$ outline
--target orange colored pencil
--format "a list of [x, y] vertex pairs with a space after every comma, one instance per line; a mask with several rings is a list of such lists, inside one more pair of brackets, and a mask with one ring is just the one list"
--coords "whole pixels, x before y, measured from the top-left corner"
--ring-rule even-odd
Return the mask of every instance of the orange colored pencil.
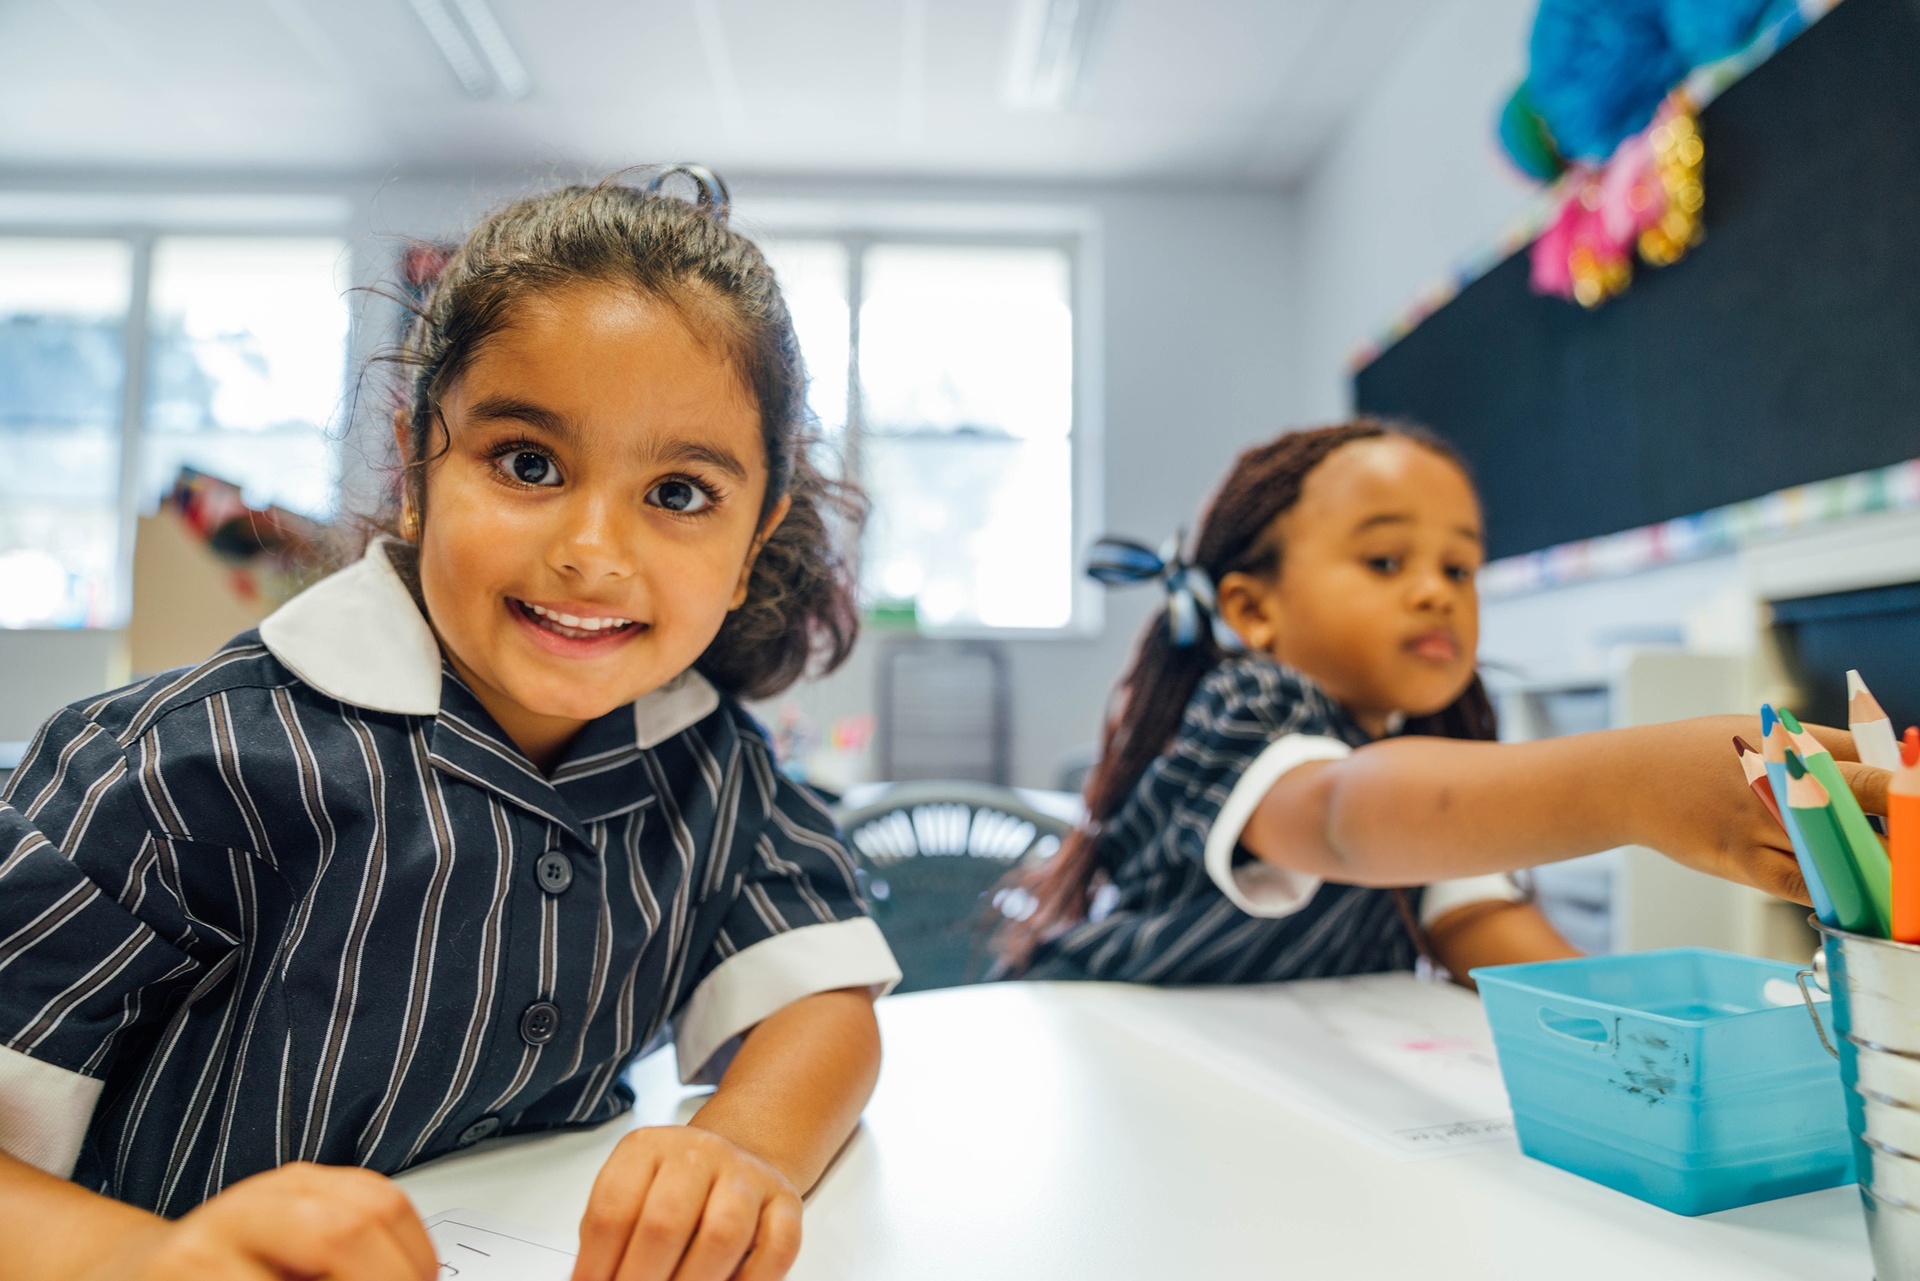
[[1900, 766], [1894, 773], [1889, 786], [1889, 824], [1893, 885], [1893, 905], [1892, 938], [1903, 943], [1920, 943], [1920, 730], [1909, 726], [1900, 745]]
[[1732, 740], [1748, 784], [1770, 813], [1784, 829], [1786, 825], [1783, 818], [1769, 778], [1764, 757], [1743, 737], [1736, 735]]

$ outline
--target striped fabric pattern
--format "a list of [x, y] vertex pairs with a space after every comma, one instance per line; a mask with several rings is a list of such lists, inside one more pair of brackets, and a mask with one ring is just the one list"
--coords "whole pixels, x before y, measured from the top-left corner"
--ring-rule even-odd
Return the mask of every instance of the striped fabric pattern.
[[599, 1123], [631, 1105], [620, 1074], [633, 1057], [672, 1033], [668, 1020], [726, 958], [790, 930], [862, 916], [853, 868], [824, 809], [777, 773], [763, 735], [732, 699], [664, 742], [641, 747], [631, 705], [588, 725], [550, 781], [529, 764], [449, 669], [436, 717], [378, 712], [336, 701], [299, 680], [250, 631], [196, 669], [164, 675], [57, 713], [12, 776], [0, 812], [0, 1046], [105, 1082], [72, 1177], [113, 1197], [175, 1216], [245, 1176], [297, 1159], [396, 1171], [489, 1134]]
[[1240, 776], [1275, 740], [1294, 734], [1332, 737], [1357, 747], [1371, 741], [1349, 716], [1308, 679], [1258, 653], [1231, 655], [1205, 677], [1189, 702], [1173, 744], [1148, 769], [1125, 804], [1102, 829], [1101, 857], [1117, 896], [1110, 911], [1043, 946], [1025, 978], [1084, 978], [1166, 984], [1250, 983], [1410, 969], [1418, 954], [1389, 891], [1327, 883], [1299, 911], [1280, 917], [1253, 917], [1234, 905], [1211, 880], [1203, 864], [1208, 833]]

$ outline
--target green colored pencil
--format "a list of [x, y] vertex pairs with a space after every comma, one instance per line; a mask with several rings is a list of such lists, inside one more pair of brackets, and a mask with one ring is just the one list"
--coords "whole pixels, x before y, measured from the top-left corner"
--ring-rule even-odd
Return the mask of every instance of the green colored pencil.
[[1788, 804], [1810, 856], [1818, 867], [1834, 909], [1836, 923], [1844, 930], [1881, 937], [1888, 937], [1888, 918], [1879, 914], [1861, 879], [1832, 805], [1829, 792], [1807, 767], [1798, 751], [1788, 751], [1786, 761], [1788, 777], [1787, 794]]
[[1814, 737], [1806, 732], [1791, 712], [1783, 709], [1778, 714], [1806, 768], [1828, 793], [1833, 813], [1862, 884], [1881, 923], [1883, 937], [1888, 937], [1892, 914], [1891, 860], [1839, 770], [1831, 753]]

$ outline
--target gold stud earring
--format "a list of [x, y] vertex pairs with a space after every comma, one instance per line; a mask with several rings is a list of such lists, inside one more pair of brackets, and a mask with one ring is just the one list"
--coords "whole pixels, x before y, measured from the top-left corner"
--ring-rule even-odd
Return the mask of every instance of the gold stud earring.
[[401, 537], [408, 542], [419, 542], [421, 527], [420, 517], [411, 495], [403, 498], [399, 530]]

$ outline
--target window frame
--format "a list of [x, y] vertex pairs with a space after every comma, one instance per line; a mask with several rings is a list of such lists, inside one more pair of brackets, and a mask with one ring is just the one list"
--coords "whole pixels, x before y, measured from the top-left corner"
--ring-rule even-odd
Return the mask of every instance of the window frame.
[[932, 638], [961, 640], [1084, 639], [1103, 634], [1105, 598], [1079, 570], [1087, 550], [1103, 529], [1101, 470], [1103, 334], [1099, 271], [1101, 230], [1097, 212], [1083, 207], [989, 206], [847, 205], [790, 201], [749, 203], [735, 223], [756, 242], [833, 242], [846, 249], [848, 305], [847, 419], [843, 449], [845, 465], [857, 477], [866, 433], [865, 404], [860, 381], [860, 319], [865, 251], [883, 245], [1061, 250], [1067, 259], [1073, 328], [1069, 441], [1071, 503], [1069, 617], [1060, 627], [1006, 627], [979, 623], [933, 624], [917, 619], [914, 632]]
[[[111, 588], [113, 605], [100, 624], [23, 630], [116, 631], [126, 628], [131, 614], [134, 547], [141, 512], [140, 485], [150, 349], [149, 328], [154, 244], [163, 237], [218, 237], [234, 239], [339, 238], [347, 255], [358, 257], [350, 230], [351, 203], [336, 196], [306, 193], [77, 193], [0, 191], [0, 238], [110, 241], [128, 245], [131, 251], [127, 311], [123, 332], [124, 371], [119, 421], [120, 456], [114, 503], [117, 531]], [[343, 397], [351, 386], [360, 324], [359, 309], [346, 299], [348, 319]], [[345, 447], [344, 433], [328, 432], [336, 453]]]

